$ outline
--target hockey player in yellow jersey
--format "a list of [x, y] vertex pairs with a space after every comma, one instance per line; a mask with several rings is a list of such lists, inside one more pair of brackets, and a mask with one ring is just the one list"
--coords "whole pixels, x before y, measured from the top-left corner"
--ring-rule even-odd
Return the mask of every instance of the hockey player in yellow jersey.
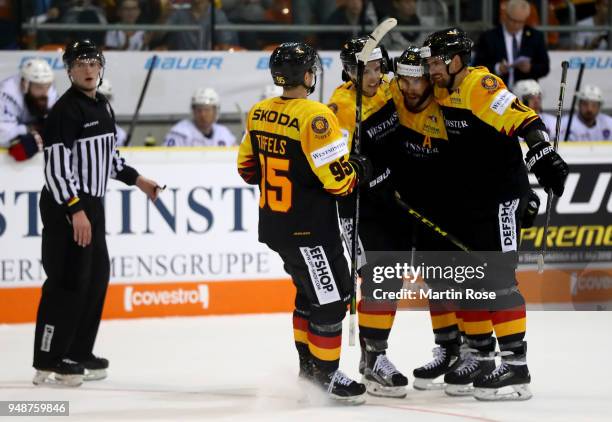
[[[448, 230], [474, 251], [495, 251], [497, 261], [496, 271], [488, 271], [485, 279], [487, 290], [496, 292], [496, 300], [490, 302], [486, 309], [462, 308], [461, 314], [469, 347], [472, 351], [464, 355], [461, 364], [445, 375], [446, 392], [451, 395], [473, 394], [479, 400], [525, 400], [531, 397], [529, 389], [530, 377], [526, 359], [527, 346], [524, 340], [526, 328], [525, 301], [517, 286], [515, 272], [518, 260], [518, 242], [525, 199], [529, 192], [527, 168], [535, 174], [541, 186], [561, 196], [569, 167], [550, 145], [545, 126], [535, 112], [524, 105], [506, 88], [502, 80], [482, 67], [467, 67], [473, 43], [461, 29], [452, 28], [429, 35], [420, 52], [434, 86], [434, 96], [441, 108], [449, 140], [449, 152], [453, 158], [447, 169], [449, 187], [448, 210], [453, 220]], [[524, 163], [517, 136], [524, 138], [529, 148]], [[502, 363], [496, 368], [494, 358], [496, 345], [493, 331], [499, 344]], [[502, 387], [511, 387], [511, 393], [502, 393]]]
[[[390, 154], [393, 158], [391, 165], [394, 186], [403, 200], [419, 213], [443, 228], [448, 225], [449, 216], [445, 206], [448, 187], [446, 169], [450, 159], [448, 138], [441, 110], [433, 96], [433, 86], [424, 71], [420, 54], [420, 47], [415, 46], [407, 48], [395, 62], [394, 71], [395, 77], [390, 86], [393, 99], [400, 122], [397, 139], [393, 144]], [[436, 379], [454, 369], [459, 362], [461, 339], [459, 323], [456, 313], [456, 305], [449, 301], [429, 299], [429, 307], [436, 346], [434, 350], [434, 360], [414, 370], [414, 388], [418, 390], [439, 389], [443, 387], [443, 383], [435, 383]], [[411, 239], [411, 246], [420, 252], [437, 251], [445, 251], [454, 248], [443, 237], [434, 233], [431, 228], [415, 222], [408, 235]], [[425, 279], [426, 284], [434, 290], [439, 285], [439, 280]], [[406, 212], [404, 218], [414, 221]]]
[[[386, 74], [391, 70], [387, 51], [381, 46], [374, 49], [365, 67], [362, 83], [362, 108], [361, 153], [372, 161], [373, 175], [371, 182], [360, 190], [359, 242], [365, 251], [383, 251], [402, 250], [401, 238], [398, 234], [398, 211], [394, 201], [389, 164], [391, 156], [386, 150], [393, 141], [398, 125], [397, 115], [392, 99]], [[373, 395], [400, 398], [406, 395], [407, 378], [394, 366], [386, 355], [387, 343], [396, 313], [396, 302], [377, 301], [372, 297], [374, 286], [364, 281], [361, 285], [361, 299], [357, 306], [361, 352], [359, 368], [369, 393]], [[342, 78], [345, 82], [334, 91], [328, 105], [336, 114], [342, 131], [348, 138], [352, 147], [356, 120], [356, 95], [357, 61], [356, 56], [364, 47], [367, 37], [358, 37], [348, 41], [342, 46], [340, 55], [343, 66]], [[343, 237], [349, 250], [351, 245], [353, 216], [355, 209], [355, 199], [352, 195], [338, 200]]]
[[275, 49], [270, 58], [270, 68], [275, 85], [283, 87], [283, 95], [261, 101], [253, 106], [247, 116], [246, 131], [239, 149], [238, 172], [247, 183], [259, 185], [260, 193], [259, 210], [259, 239], [280, 255], [297, 289], [293, 318], [294, 336], [300, 364], [300, 376], [322, 387], [332, 399], [355, 404], [365, 402], [365, 386], [347, 377], [339, 369], [342, 323], [353, 288], [338, 229], [335, 197], [349, 195], [357, 183], [367, 183], [371, 174], [371, 165], [365, 157], [349, 154], [348, 138], [341, 133], [336, 116], [324, 105], [306, 98], [315, 88], [317, 70], [321, 69], [316, 52], [305, 43], [284, 43]]

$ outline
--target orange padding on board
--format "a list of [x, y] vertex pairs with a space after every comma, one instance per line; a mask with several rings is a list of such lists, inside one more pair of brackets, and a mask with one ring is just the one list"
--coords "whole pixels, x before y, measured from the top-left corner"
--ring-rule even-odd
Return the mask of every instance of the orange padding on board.
[[[108, 289], [103, 316], [104, 319], [179, 316], [218, 315], [261, 313], [288, 312], [293, 311], [295, 292], [295, 288], [289, 279], [272, 280], [196, 282], [173, 282], [138, 284], [111, 284]], [[25, 287], [21, 288], [0, 288], [0, 323], [22, 323], [35, 321], [37, 308], [41, 291], [40, 287]]]
[[[220, 315], [285, 312], [292, 312], [296, 288], [289, 279], [260, 280], [181, 282], [173, 282], [138, 284], [110, 284], [102, 317], [106, 319], [179, 316]], [[521, 271], [517, 274], [520, 289], [528, 304], [570, 304], [604, 302], [612, 302], [612, 268], [577, 270], [567, 269], [559, 270], [551, 269], [540, 275], [535, 270]], [[40, 287], [24, 287], [20, 288], [0, 288], [0, 323], [23, 323], [35, 321], [37, 308], [41, 291]], [[427, 308], [427, 300], [401, 300], [398, 309], [415, 308]]]

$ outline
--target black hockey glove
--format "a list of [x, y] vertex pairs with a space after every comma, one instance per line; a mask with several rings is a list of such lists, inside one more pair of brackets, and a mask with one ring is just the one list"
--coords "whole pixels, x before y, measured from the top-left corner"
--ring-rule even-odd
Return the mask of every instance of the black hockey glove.
[[553, 146], [547, 142], [542, 141], [535, 144], [530, 148], [526, 155], [525, 159], [528, 170], [535, 174], [540, 185], [547, 190], [551, 189], [556, 196], [560, 196], [563, 194], [565, 181], [569, 173], [569, 168], [566, 162], [560, 157], [558, 153], [554, 151]]
[[20, 135], [11, 142], [8, 152], [16, 161], [24, 161], [34, 156], [42, 146], [42, 141], [39, 135], [34, 133], [25, 133], [27, 134]]
[[366, 186], [370, 181], [372, 177], [373, 171], [372, 163], [366, 156], [358, 154], [351, 154], [349, 157], [349, 162], [352, 166], [357, 176], [359, 186]]
[[539, 210], [540, 204], [540, 200], [537, 194], [531, 189], [524, 199], [526, 201], [526, 205], [521, 217], [521, 228], [528, 228], [532, 227], [537, 216]]

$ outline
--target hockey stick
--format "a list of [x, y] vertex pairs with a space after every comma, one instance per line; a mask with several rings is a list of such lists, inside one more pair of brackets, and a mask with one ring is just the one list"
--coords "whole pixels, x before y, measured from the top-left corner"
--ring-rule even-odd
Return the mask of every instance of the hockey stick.
[[128, 132], [124, 146], [128, 146], [130, 143], [138, 116], [146, 93], [153, 70], [154, 69], [158, 59], [158, 55], [153, 55], [142, 89], [140, 95], [136, 108], [131, 120]]
[[[568, 60], [561, 63], [562, 67], [562, 72], [559, 97], [557, 110], [556, 123], [556, 128], [554, 142], [554, 151], [557, 152], [560, 134], [561, 118], [566, 85], [567, 72], [569, 64]], [[543, 236], [543, 243], [541, 251], [537, 259], [538, 267], [538, 273], [542, 274], [544, 270], [544, 257], [547, 249], [548, 229], [549, 228], [551, 209], [552, 207], [553, 193], [550, 188], [546, 190], [547, 194], [546, 212]]]
[[486, 262], [486, 260], [479, 254], [468, 247], [459, 239], [439, 226], [428, 218], [413, 208], [403, 200], [398, 192], [395, 192], [395, 199], [398, 205], [410, 215], [425, 226], [463, 251], [482, 262]]
[[571, 126], [575, 111], [575, 108], [577, 100], [577, 94], [580, 90], [582, 78], [585, 67], [585, 62], [581, 62], [578, 75], [575, 89], [569, 114], [568, 121], [564, 138], [564, 141], [568, 141]]
[[317, 82], [319, 86], [319, 102], [325, 104], [324, 97], [324, 80], [325, 72], [322, 59], [321, 58], [319, 54], [317, 52], [317, 54], [321, 69], [320, 70], [320, 81], [317, 81]]
[[[379, 24], [369, 36], [363, 48], [360, 53], [356, 54], [357, 62], [356, 99], [356, 118], [355, 131], [353, 139], [354, 153], [359, 155], [360, 151], [362, 115], [362, 81], [366, 64], [372, 52], [383, 38], [391, 29], [397, 25], [397, 20], [393, 18], [388, 18]], [[356, 318], [357, 280], [358, 251], [359, 215], [360, 192], [359, 185], [355, 189], [355, 209], [353, 217], [353, 223], [351, 245], [351, 279], [353, 283], [353, 288], [350, 305], [349, 334], [349, 346], [355, 346]]]

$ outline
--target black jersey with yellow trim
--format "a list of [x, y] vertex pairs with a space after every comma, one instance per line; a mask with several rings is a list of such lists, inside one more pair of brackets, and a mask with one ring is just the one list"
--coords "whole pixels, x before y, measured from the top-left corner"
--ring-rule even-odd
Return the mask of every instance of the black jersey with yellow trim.
[[[373, 168], [373, 177], [368, 186], [361, 188], [360, 214], [362, 218], [376, 217], [385, 211], [385, 205], [392, 199], [391, 168], [390, 170], [388, 148], [394, 137], [399, 124], [397, 114], [386, 77], [379, 87], [375, 95], [371, 97], [362, 96], [362, 105], [361, 153], [371, 160]], [[355, 85], [349, 81], [336, 88], [328, 103], [329, 108], [336, 114], [342, 131], [349, 139], [352, 151], [355, 128], [356, 106], [356, 92]], [[339, 201], [339, 212], [344, 217], [352, 217], [352, 200], [348, 199]]]
[[258, 102], [248, 113], [246, 132], [239, 149], [238, 172], [247, 183], [260, 185], [259, 215], [259, 240], [267, 244], [274, 250], [281, 250], [288, 247], [327, 244], [331, 242], [340, 242], [335, 197], [350, 194], [356, 182], [356, 175], [348, 161], [349, 155], [348, 140], [341, 131], [336, 117], [331, 110], [322, 104], [311, 100], [276, 97]]
[[435, 97], [442, 110], [449, 140], [450, 152], [453, 158], [449, 171], [455, 186], [453, 190], [456, 199], [469, 207], [478, 207], [482, 201], [500, 202], [523, 196], [529, 188], [527, 173], [519, 143], [517, 138], [529, 130], [543, 124], [535, 112], [523, 104], [506, 87], [503, 81], [484, 67], [468, 67], [468, 74], [456, 90], [435, 87], [434, 92]]
[[431, 98], [428, 105], [422, 111], [416, 112], [409, 111], [396, 81], [393, 80], [390, 87], [394, 103], [398, 114], [399, 122], [396, 139], [390, 150], [393, 185], [403, 198], [413, 207], [431, 217], [442, 212], [441, 205], [446, 199], [446, 192], [449, 184], [445, 173], [449, 156], [448, 151], [449, 143], [443, 116], [439, 105]]

